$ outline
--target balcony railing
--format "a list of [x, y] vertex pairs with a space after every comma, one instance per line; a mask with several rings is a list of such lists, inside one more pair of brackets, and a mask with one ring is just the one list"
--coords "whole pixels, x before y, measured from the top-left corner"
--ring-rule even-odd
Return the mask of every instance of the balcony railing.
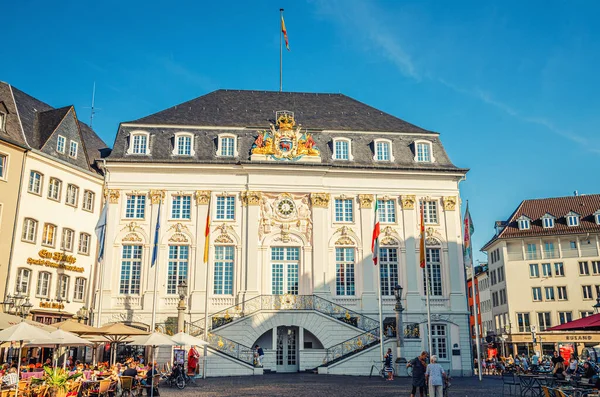
[[543, 252], [544, 258], [549, 259], [554, 258], [558, 258], [559, 256], [559, 254], [557, 250], [544, 250]]
[[322, 364], [325, 365], [342, 358], [353, 353], [355, 353], [374, 345], [379, 341], [379, 327], [377, 327], [364, 333], [337, 344], [326, 349], [326, 354]]
[[[236, 342], [227, 338], [212, 333], [208, 333], [207, 341], [212, 348], [225, 354], [242, 361], [253, 366], [253, 353], [252, 348]], [[188, 331], [191, 335], [198, 337], [203, 337], [204, 330], [192, 324], [187, 323]]]

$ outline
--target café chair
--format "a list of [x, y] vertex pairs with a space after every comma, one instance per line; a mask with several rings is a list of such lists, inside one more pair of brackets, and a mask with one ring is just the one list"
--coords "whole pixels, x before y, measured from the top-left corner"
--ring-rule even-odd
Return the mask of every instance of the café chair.
[[105, 380], [101, 380], [99, 383], [98, 389], [90, 390], [88, 394], [89, 397], [102, 397], [107, 396], [110, 390], [111, 382], [110, 378]]

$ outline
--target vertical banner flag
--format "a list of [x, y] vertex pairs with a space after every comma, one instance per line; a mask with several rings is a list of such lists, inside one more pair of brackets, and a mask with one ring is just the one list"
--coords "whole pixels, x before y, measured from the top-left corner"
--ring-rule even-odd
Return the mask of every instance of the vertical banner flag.
[[378, 203], [377, 197], [375, 195], [375, 200], [374, 225], [372, 237], [372, 248], [371, 246], [372, 252], [373, 262], [375, 266], [378, 264], [379, 244], [380, 227]]
[[465, 265], [473, 266], [473, 257], [471, 237], [474, 232], [474, 228], [471, 216], [469, 211], [468, 202], [467, 203], [466, 209], [464, 217], [464, 233], [463, 240], [464, 238], [463, 250]]
[[158, 212], [154, 240], [152, 259], [151, 264], [152, 268], [155, 264], [157, 259], [158, 253], [158, 244], [160, 225], [161, 202], [159, 202]]
[[108, 203], [105, 203], [100, 215], [100, 217], [95, 227], [95, 232], [97, 236], [99, 245], [97, 262], [99, 262], [102, 260], [104, 253], [107, 216]]
[[284, 37], [286, 48], [289, 52], [290, 50], [289, 43], [286, 29], [284, 19], [282, 14], [281, 16], [281, 30]]
[[206, 222], [205, 235], [204, 258], [203, 256], [204, 264], [208, 263], [209, 247], [210, 224], [210, 205], [211, 199], [209, 199], [209, 203], [208, 205]]
[[420, 249], [419, 247], [420, 255], [420, 267], [425, 269], [426, 263], [425, 240], [425, 230], [424, 215], [424, 211], [426, 203], [425, 201], [421, 201], [420, 222], [420, 234], [421, 232], [420, 241]]

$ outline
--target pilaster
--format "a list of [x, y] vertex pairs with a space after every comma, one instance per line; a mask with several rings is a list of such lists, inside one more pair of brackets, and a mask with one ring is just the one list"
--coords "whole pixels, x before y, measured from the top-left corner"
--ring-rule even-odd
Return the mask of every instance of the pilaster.
[[195, 255], [196, 261], [189, 266], [194, 267], [194, 272], [189, 274], [194, 276], [189, 280], [190, 295], [190, 307], [195, 309], [195, 311], [204, 311], [205, 304], [205, 300], [207, 296], [207, 277], [210, 278], [209, 273], [210, 266], [204, 262], [204, 250], [207, 243], [204, 231], [205, 231], [211, 193], [210, 191], [195, 191], [196, 217], [195, 221], [197, 226], [197, 230], [202, 232], [197, 234], [195, 244]]
[[313, 235], [312, 270], [313, 290], [316, 295], [330, 295], [330, 291], [327, 285], [327, 281], [331, 275], [327, 274], [328, 242], [328, 218], [330, 198], [330, 194], [326, 193], [311, 193], [311, 198], [313, 222]]
[[379, 279], [379, 266], [374, 266], [372, 254], [370, 254], [374, 221], [374, 211], [373, 209], [374, 195], [370, 194], [362, 194], [358, 195], [360, 219], [360, 235], [364, 253], [361, 265], [363, 278], [362, 283], [362, 309], [365, 311], [376, 311], [378, 307], [377, 286]]
[[245, 283], [241, 292], [241, 300], [247, 300], [253, 297], [261, 294], [260, 272], [261, 274], [265, 265], [260, 266], [259, 254], [259, 248], [260, 244], [258, 231], [258, 227], [260, 223], [260, 205], [262, 198], [262, 193], [254, 191], [245, 191], [241, 193], [242, 207], [245, 214], [244, 224], [245, 228], [243, 231], [246, 249], [246, 257], [242, 266], [243, 272], [241, 276]]
[[420, 308], [422, 304], [418, 272], [419, 268], [416, 248], [418, 244], [419, 238], [418, 230], [419, 226], [417, 218], [417, 212], [415, 211], [416, 199], [416, 195], [403, 195], [400, 199], [402, 209], [404, 224], [403, 222], [405, 240], [406, 254], [406, 285], [403, 286], [406, 293], [407, 307], [413, 308]]

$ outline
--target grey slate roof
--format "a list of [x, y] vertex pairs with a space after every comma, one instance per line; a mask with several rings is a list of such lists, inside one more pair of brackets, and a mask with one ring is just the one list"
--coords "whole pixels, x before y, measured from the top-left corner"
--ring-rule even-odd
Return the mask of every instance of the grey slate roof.
[[[320, 94], [255, 91], [219, 90], [138, 120], [121, 124], [118, 131], [109, 161], [147, 162], [230, 163], [250, 163], [251, 149], [259, 131], [267, 129], [274, 120], [276, 111], [285, 110], [294, 112], [296, 122], [310, 131], [321, 153], [322, 164], [336, 167], [410, 169], [467, 172], [452, 164], [442, 145], [438, 134], [421, 128], [341, 94]], [[130, 132], [142, 129], [150, 134], [151, 155], [131, 155], [126, 153], [129, 146]], [[216, 156], [218, 137], [222, 133], [237, 135], [238, 158], [220, 158]], [[194, 156], [185, 157], [173, 155], [175, 132], [186, 132], [194, 135]], [[378, 137], [392, 140], [393, 162], [378, 162], [373, 160], [374, 142]], [[351, 139], [352, 161], [332, 160], [333, 138], [344, 137]], [[414, 162], [414, 142], [416, 138], [431, 141], [435, 163]], [[232, 130], [219, 127], [241, 127], [244, 129]], [[186, 128], [186, 126], [207, 127], [202, 129]], [[300, 163], [307, 166], [313, 163]]]

